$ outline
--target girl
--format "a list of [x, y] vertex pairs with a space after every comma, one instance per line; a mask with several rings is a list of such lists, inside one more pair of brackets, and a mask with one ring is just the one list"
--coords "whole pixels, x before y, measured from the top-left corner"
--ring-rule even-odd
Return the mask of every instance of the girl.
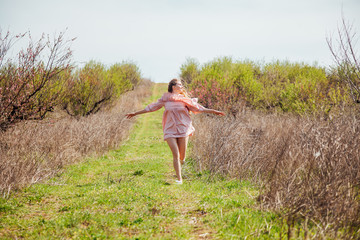
[[188, 140], [188, 137], [193, 135], [195, 130], [192, 124], [189, 112], [198, 113], [210, 113], [222, 116], [226, 115], [223, 112], [206, 108], [197, 103], [197, 98], [189, 98], [179, 79], [172, 79], [169, 83], [168, 88], [168, 92], [163, 94], [163, 96], [156, 102], [149, 105], [143, 110], [131, 113], [125, 115], [129, 119], [137, 115], [155, 111], [160, 109], [161, 107], [165, 107], [162, 123], [164, 136], [164, 140], [168, 143], [173, 155], [173, 165], [176, 173], [177, 179], [175, 182], [182, 185], [181, 165], [184, 164]]

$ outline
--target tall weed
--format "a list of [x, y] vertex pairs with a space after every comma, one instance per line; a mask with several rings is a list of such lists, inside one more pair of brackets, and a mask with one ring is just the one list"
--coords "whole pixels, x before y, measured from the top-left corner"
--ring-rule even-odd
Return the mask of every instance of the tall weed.
[[193, 150], [191, 155], [199, 171], [209, 170], [214, 175], [219, 174], [249, 180], [260, 185], [261, 193], [258, 198], [262, 206], [269, 207], [278, 211], [286, 218], [290, 230], [299, 220], [305, 230], [311, 228], [306, 234], [311, 235], [316, 238], [327, 236], [334, 238], [351, 238], [355, 239], [359, 238], [360, 214], [359, 190], [360, 174], [360, 118], [359, 114], [349, 113], [329, 120], [325, 120], [287, 115], [267, 114], [250, 110], [244, 107], [238, 115], [221, 119], [210, 116], [195, 116], [194, 125], [197, 130], [193, 143]]

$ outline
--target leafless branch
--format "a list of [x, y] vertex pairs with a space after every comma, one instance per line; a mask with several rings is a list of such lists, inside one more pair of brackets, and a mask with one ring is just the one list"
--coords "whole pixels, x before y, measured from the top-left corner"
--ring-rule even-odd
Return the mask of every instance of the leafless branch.
[[345, 20], [344, 16], [342, 16], [341, 26], [337, 30], [338, 39], [337, 42], [337, 46], [334, 46], [333, 42], [332, 37], [327, 37], [327, 43], [336, 65], [335, 69], [340, 80], [344, 81], [347, 85], [349, 89], [350, 95], [354, 102], [359, 103], [360, 101], [360, 67], [359, 58], [355, 49], [357, 40], [356, 37], [356, 33], [353, 29], [353, 25], [349, 23]]

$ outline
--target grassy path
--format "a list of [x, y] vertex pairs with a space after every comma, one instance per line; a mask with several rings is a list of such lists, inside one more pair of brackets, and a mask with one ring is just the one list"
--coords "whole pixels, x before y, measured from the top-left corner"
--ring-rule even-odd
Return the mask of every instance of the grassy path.
[[[183, 185], [173, 185], [175, 179], [170, 150], [162, 139], [161, 120], [163, 109], [156, 112], [139, 116], [130, 137], [119, 149], [111, 151], [101, 157], [88, 158], [82, 163], [68, 167], [63, 174], [44, 183], [34, 185], [8, 200], [0, 199], [0, 239], [24, 238], [29, 239], [219, 239], [271, 239], [278, 238], [279, 229], [273, 214], [254, 209], [254, 201], [252, 197], [257, 193], [248, 185], [235, 180], [224, 180], [210, 181], [206, 173], [195, 173], [189, 165], [184, 170], [186, 178]], [[154, 88], [152, 97], [147, 104], [156, 100], [166, 89], [165, 85], [157, 84]]]

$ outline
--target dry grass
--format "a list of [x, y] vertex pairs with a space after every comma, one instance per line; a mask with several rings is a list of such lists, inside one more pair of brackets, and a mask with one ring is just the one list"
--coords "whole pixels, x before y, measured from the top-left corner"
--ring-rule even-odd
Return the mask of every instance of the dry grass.
[[67, 116], [63, 117], [55, 116], [47, 120], [35, 122], [28, 121], [24, 123], [19, 124], [0, 135], [0, 191], [4, 197], [8, 196], [13, 190], [35, 183], [52, 176], [60, 171], [63, 166], [78, 161], [85, 156], [91, 154], [98, 154], [116, 146], [127, 137], [133, 121], [125, 119], [125, 114], [137, 108], [141, 108], [141, 103], [143, 99], [151, 94], [151, 81], [144, 81], [144, 83], [134, 90], [123, 95], [121, 97], [112, 108], [90, 116], [76, 119]]
[[[282, 213], [285, 217], [290, 228], [288, 233], [290, 237], [296, 234], [293, 226], [302, 224], [302, 234], [318, 238], [328, 236], [338, 238], [359, 238], [360, 214], [359, 190], [360, 178], [360, 117], [355, 114], [347, 114], [328, 121], [303, 117], [282, 116], [269, 114], [267, 115], [244, 110], [235, 117], [221, 118], [209, 116], [202, 116], [196, 117], [194, 123], [197, 130], [193, 143], [192, 157], [200, 170], [209, 170], [214, 174], [218, 174], [250, 180], [261, 186], [261, 194], [259, 200], [263, 207], [270, 207]], [[308, 231], [308, 226], [313, 229]]]

